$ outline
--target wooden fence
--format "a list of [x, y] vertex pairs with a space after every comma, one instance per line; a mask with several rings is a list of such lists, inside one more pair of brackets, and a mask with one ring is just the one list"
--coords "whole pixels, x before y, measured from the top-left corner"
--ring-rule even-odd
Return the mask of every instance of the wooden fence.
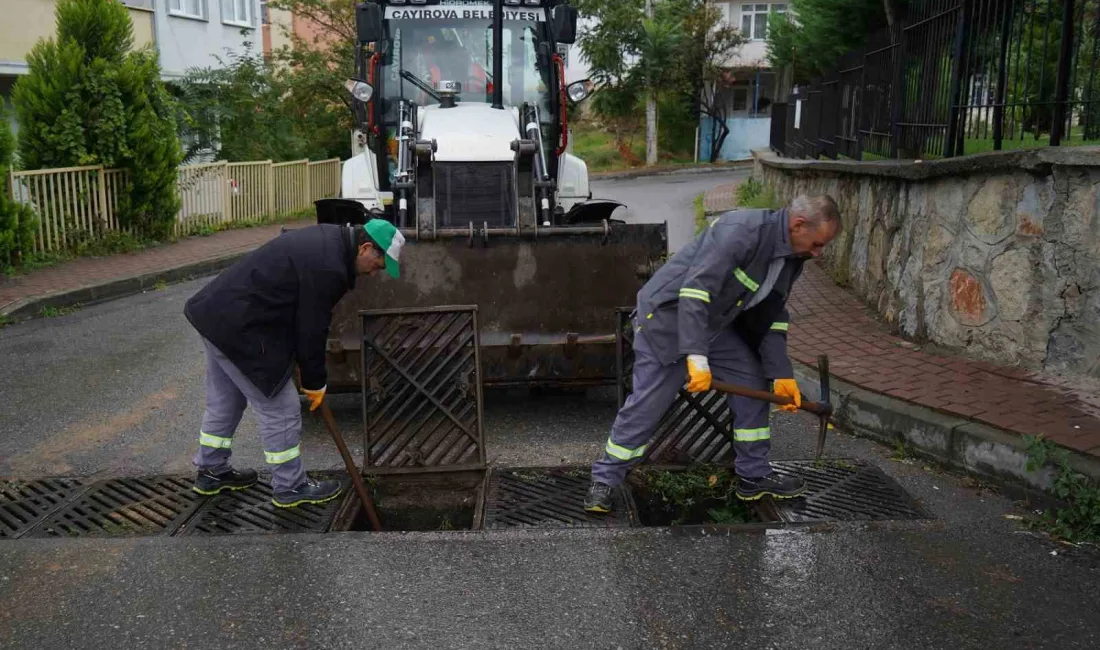
[[[340, 196], [341, 166], [339, 158], [320, 161], [301, 160], [283, 163], [263, 161], [229, 163], [224, 161], [179, 167], [177, 184], [181, 205], [175, 224], [175, 232], [182, 235], [228, 223], [252, 221], [309, 210], [315, 200]], [[90, 166], [28, 171], [12, 171], [8, 180], [13, 199], [32, 206], [40, 222], [34, 248], [38, 252], [64, 249], [79, 241], [102, 236], [106, 232], [122, 230], [118, 216], [120, 199], [127, 190], [127, 175], [123, 170]]]

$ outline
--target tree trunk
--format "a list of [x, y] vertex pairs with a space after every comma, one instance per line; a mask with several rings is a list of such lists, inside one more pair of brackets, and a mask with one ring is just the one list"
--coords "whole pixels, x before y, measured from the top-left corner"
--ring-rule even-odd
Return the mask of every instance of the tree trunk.
[[[657, 133], [657, 95], [656, 88], [651, 87], [647, 89], [646, 108], [646, 165], [651, 166], [656, 165], [658, 158]], [[646, 17], [652, 19], [653, 15], [653, 0], [646, 0], [645, 9]]]

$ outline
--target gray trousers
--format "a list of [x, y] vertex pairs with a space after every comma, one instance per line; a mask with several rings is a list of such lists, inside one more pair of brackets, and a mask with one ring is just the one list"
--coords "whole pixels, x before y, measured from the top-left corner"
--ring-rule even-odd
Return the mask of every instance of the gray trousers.
[[219, 471], [230, 467], [233, 437], [247, 404], [251, 404], [256, 415], [266, 459], [272, 471], [272, 489], [278, 491], [297, 488], [306, 478], [300, 454], [300, 437], [302, 425], [300, 399], [293, 382], [289, 381], [273, 398], [268, 398], [246, 378], [230, 360], [208, 341], [203, 339], [207, 361], [205, 382], [206, 402], [198, 449], [192, 461], [201, 470]]
[[[679, 390], [685, 385], [687, 376], [686, 364], [682, 361], [667, 366], [661, 365], [642, 333], [637, 333], [634, 340], [633, 390], [617, 414], [602, 457], [592, 465], [592, 479], [613, 486], [622, 483], [629, 469], [641, 460], [660, 420], [673, 403]], [[770, 430], [769, 426], [770, 406], [768, 402], [736, 396], [729, 396], [729, 405], [734, 415], [734, 434], [735, 468], [737, 475], [747, 478], [759, 478], [769, 474]], [[718, 334], [711, 343], [708, 361], [714, 379], [760, 390], [769, 389], [758, 356], [730, 327]]]

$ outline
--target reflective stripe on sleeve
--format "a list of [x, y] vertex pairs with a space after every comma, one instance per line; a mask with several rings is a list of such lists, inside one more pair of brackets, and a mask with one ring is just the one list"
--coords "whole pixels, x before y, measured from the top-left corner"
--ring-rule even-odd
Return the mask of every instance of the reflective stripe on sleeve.
[[679, 297], [696, 299], [708, 303], [710, 302], [710, 297], [708, 292], [703, 290], [691, 288], [682, 288], [679, 292]]
[[789, 331], [789, 322], [775, 322], [771, 325], [770, 329], [774, 331]]
[[770, 440], [770, 427], [761, 427], [763, 428], [745, 429], [734, 429], [734, 440], [740, 442], [753, 442], [766, 440]]
[[759, 284], [751, 278], [740, 268], [736, 268], [733, 272], [734, 276], [747, 288], [752, 292], [756, 292], [759, 288]]

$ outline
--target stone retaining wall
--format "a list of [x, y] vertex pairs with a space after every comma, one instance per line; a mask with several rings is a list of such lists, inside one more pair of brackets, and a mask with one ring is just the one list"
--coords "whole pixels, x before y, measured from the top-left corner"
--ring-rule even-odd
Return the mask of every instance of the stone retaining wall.
[[838, 162], [783, 159], [769, 150], [754, 152], [754, 178], [772, 186], [784, 202], [799, 193], [829, 193], [840, 203], [845, 233], [826, 251], [825, 260], [839, 283], [849, 286], [906, 337], [965, 350], [989, 361], [1046, 370], [1100, 376], [1100, 193], [1100, 148], [1082, 147], [987, 154], [929, 162]]

